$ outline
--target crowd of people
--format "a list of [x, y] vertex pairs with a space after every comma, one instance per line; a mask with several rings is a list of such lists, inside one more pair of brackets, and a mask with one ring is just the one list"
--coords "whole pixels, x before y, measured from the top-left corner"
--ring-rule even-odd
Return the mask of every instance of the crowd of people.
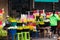
[[[37, 25], [40, 27], [51, 27], [51, 28], [50, 32], [53, 32], [50, 34], [54, 34], [54, 35], [58, 34], [59, 37], [60, 35], [60, 13], [57, 15], [55, 12], [54, 10], [53, 13], [48, 17], [50, 18], [46, 17], [44, 20], [42, 16], [41, 18], [41, 15], [39, 15], [39, 19], [37, 15], [38, 20], [37, 18], [37, 22], [39, 20], [40, 23]], [[55, 36], [54, 37], [55, 39]]]
[[[52, 32], [53, 34], [56, 34], [57, 31], [58, 36], [60, 36], [60, 13], [58, 14], [55, 13], [55, 11], [53, 13], [51, 13], [51, 15], [47, 16], [46, 15], [41, 15], [40, 12], [39, 15], [37, 14], [35, 15], [33, 14], [33, 15], [31, 14], [32, 15], [31, 18], [29, 19], [29, 17], [26, 18], [24, 18], [24, 21], [23, 20], [21, 20], [21, 18], [19, 19], [19, 18], [15, 18], [14, 16], [13, 17], [7, 17], [5, 23], [6, 25], [4, 26], [4, 29], [7, 29], [8, 27], [10, 27], [10, 26], [24, 26], [22, 24], [24, 24], [30, 26], [30, 28], [32, 30], [34, 29], [36, 31], [36, 30], [39, 30], [39, 28], [44, 27], [45, 28], [45, 27], [50, 27], [52, 29], [49, 31]], [[43, 31], [42, 29], [41, 31]], [[33, 20], [33, 19], [35, 19]], [[37, 15], [37, 16], [36, 16]]]

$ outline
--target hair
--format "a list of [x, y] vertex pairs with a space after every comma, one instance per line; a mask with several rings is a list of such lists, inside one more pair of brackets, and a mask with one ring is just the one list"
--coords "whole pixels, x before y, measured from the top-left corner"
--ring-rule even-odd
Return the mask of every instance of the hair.
[[53, 10], [53, 16], [55, 16], [54, 13], [55, 15], [55, 10]]

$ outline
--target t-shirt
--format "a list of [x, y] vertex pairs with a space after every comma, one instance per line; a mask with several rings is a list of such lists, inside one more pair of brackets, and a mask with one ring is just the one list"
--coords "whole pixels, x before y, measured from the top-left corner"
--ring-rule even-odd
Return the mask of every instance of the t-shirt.
[[57, 23], [58, 19], [56, 15], [53, 16], [53, 14], [50, 18], [50, 26], [57, 26]]
[[39, 24], [44, 25], [44, 20], [42, 16], [39, 18]]

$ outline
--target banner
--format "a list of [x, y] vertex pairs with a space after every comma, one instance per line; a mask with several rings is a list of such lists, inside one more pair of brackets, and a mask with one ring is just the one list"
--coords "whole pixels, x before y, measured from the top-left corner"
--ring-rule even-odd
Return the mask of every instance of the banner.
[[59, 2], [59, 0], [35, 0], [35, 2]]

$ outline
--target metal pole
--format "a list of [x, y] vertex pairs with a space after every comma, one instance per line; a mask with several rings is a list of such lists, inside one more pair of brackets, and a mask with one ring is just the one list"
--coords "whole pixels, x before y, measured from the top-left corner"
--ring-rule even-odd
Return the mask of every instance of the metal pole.
[[33, 8], [35, 8], [35, 4], [34, 0], [33, 1]]
[[55, 2], [53, 2], [53, 12], [55, 9]]

